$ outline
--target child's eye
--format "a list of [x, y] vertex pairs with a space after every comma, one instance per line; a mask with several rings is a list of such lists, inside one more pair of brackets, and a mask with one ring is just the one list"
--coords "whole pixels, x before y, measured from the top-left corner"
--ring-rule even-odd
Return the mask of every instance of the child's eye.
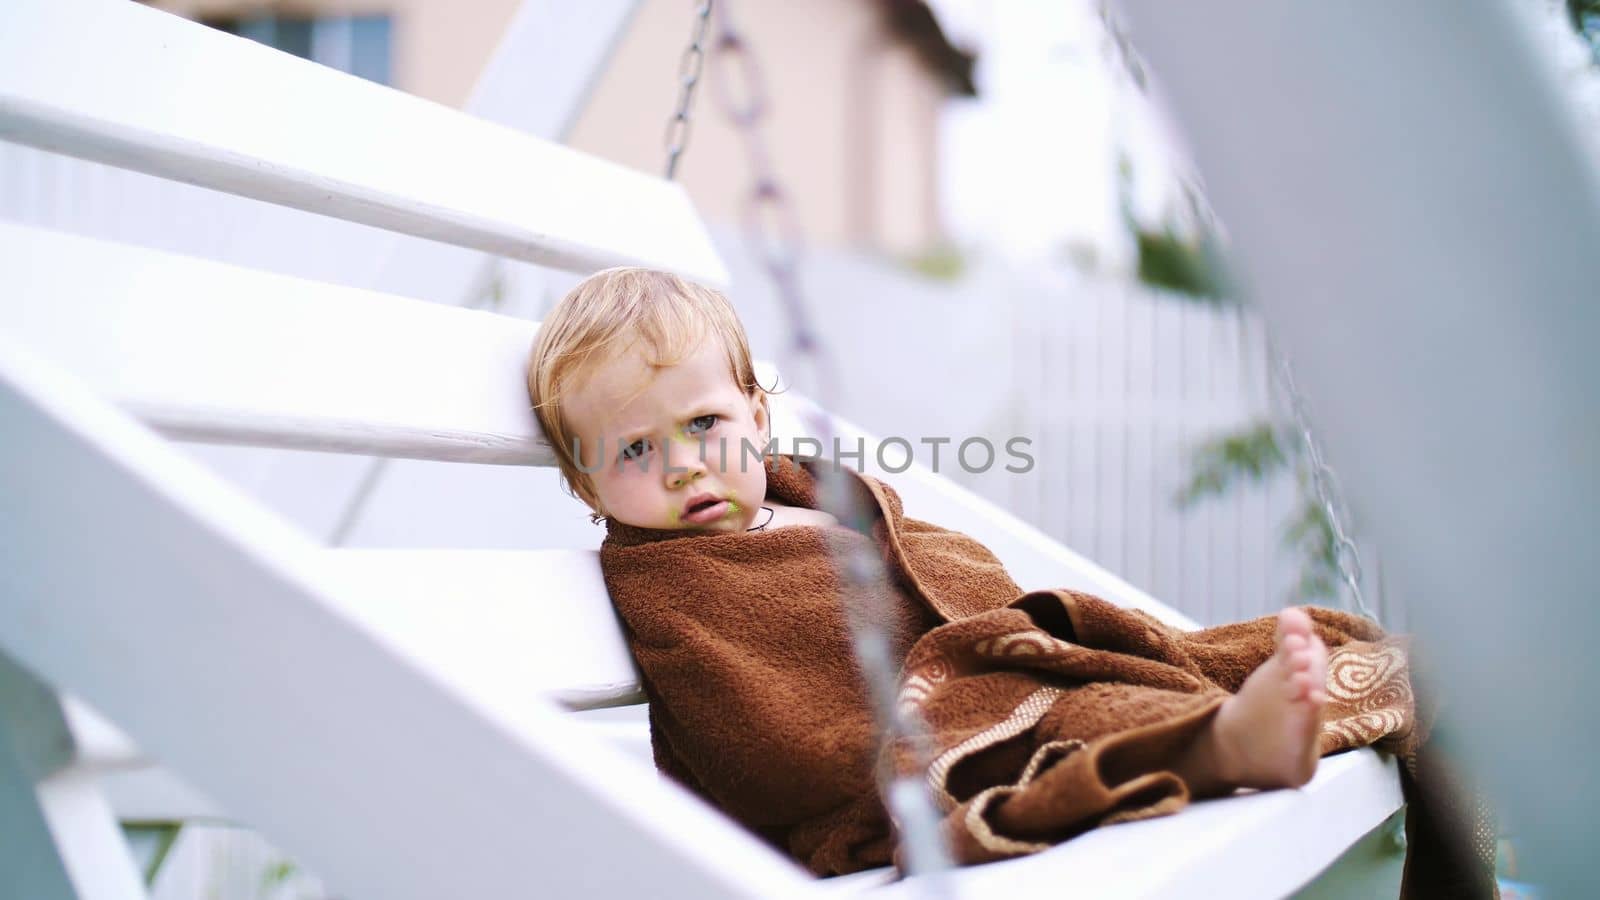
[[643, 456], [649, 450], [649, 444], [648, 439], [641, 438], [622, 448], [619, 454], [619, 459], [624, 460], [634, 460]]
[[719, 420], [719, 416], [712, 414], [707, 414], [695, 418], [691, 420], [685, 430], [688, 434], [693, 434], [706, 431], [715, 426]]

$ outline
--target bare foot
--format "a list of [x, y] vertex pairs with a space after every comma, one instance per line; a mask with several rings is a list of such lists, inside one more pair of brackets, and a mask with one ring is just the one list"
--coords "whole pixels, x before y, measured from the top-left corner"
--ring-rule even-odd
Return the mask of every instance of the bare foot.
[[1275, 654], [1249, 675], [1239, 691], [1223, 703], [1212, 725], [1215, 771], [1224, 783], [1237, 787], [1273, 788], [1302, 786], [1314, 776], [1319, 755], [1318, 738], [1326, 696], [1327, 649], [1313, 631], [1310, 617], [1300, 608], [1288, 608], [1278, 614]]

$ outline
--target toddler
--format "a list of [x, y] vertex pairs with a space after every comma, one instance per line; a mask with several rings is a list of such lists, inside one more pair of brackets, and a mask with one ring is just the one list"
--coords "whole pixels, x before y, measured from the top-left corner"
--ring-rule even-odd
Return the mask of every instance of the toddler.
[[[892, 863], [895, 831], [876, 790], [884, 770], [917, 771], [927, 760], [898, 745], [880, 752], [840, 604], [835, 560], [856, 541], [884, 560], [884, 575], [867, 586], [902, 671], [899, 702], [913, 704], [928, 725], [935, 753], [926, 777], [946, 817], [943, 829], [962, 863], [1030, 853], [1095, 825], [1171, 812], [1195, 796], [1304, 785], [1324, 752], [1386, 740], [1397, 746], [1413, 732], [1404, 652], [1370, 623], [1335, 611], [1287, 609], [1274, 618], [1188, 633], [1070, 590], [1022, 592], [988, 550], [965, 535], [904, 516], [892, 486], [850, 470], [843, 476], [873, 516], [870, 530], [848, 529], [816, 506], [816, 462], [765, 452], [772, 437], [768, 393], [756, 380], [746, 335], [728, 301], [717, 292], [662, 272], [629, 268], [603, 271], [573, 289], [542, 323], [526, 374], [534, 409], [569, 487], [608, 529], [600, 560], [647, 692], [654, 758], [661, 769], [821, 875]], [[1354, 692], [1328, 675], [1333, 658], [1370, 675]]]

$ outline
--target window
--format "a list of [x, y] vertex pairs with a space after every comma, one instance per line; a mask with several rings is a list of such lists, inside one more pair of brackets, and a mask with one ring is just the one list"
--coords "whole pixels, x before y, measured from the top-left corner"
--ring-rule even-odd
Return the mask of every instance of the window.
[[386, 85], [391, 83], [391, 19], [386, 15], [332, 16], [304, 17], [257, 14], [248, 16], [202, 18], [202, 24], [253, 40], [306, 59]]

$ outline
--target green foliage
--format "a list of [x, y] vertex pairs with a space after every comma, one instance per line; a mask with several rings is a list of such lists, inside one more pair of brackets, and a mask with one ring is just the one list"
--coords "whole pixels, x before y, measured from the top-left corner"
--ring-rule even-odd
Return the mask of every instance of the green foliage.
[[286, 883], [297, 874], [298, 868], [293, 862], [287, 859], [278, 859], [266, 867], [261, 876], [261, 891], [268, 892]]
[[1168, 230], [1154, 232], [1135, 228], [1138, 253], [1138, 277], [1141, 282], [1212, 303], [1220, 303], [1231, 299], [1226, 289], [1219, 255], [1212, 240], [1206, 237], [1185, 239]]
[[1182, 509], [1206, 499], [1223, 495], [1243, 485], [1260, 484], [1293, 464], [1298, 483], [1299, 505], [1284, 525], [1283, 546], [1296, 552], [1301, 560], [1299, 578], [1288, 599], [1292, 603], [1328, 603], [1337, 599], [1339, 579], [1336, 542], [1332, 525], [1310, 486], [1310, 474], [1304, 459], [1304, 445], [1294, 433], [1281, 431], [1269, 422], [1257, 422], [1203, 443], [1192, 451], [1189, 480], [1173, 500]]
[[1186, 507], [1205, 497], [1221, 495], [1235, 485], [1242, 477], [1254, 482], [1262, 481], [1284, 466], [1287, 461], [1275, 431], [1269, 423], [1261, 422], [1209, 441], [1196, 448], [1191, 457], [1191, 479], [1175, 500], [1181, 507]]
[[903, 264], [922, 276], [943, 281], [955, 281], [963, 275], [966, 269], [966, 260], [960, 249], [949, 245], [940, 245], [906, 258]]

